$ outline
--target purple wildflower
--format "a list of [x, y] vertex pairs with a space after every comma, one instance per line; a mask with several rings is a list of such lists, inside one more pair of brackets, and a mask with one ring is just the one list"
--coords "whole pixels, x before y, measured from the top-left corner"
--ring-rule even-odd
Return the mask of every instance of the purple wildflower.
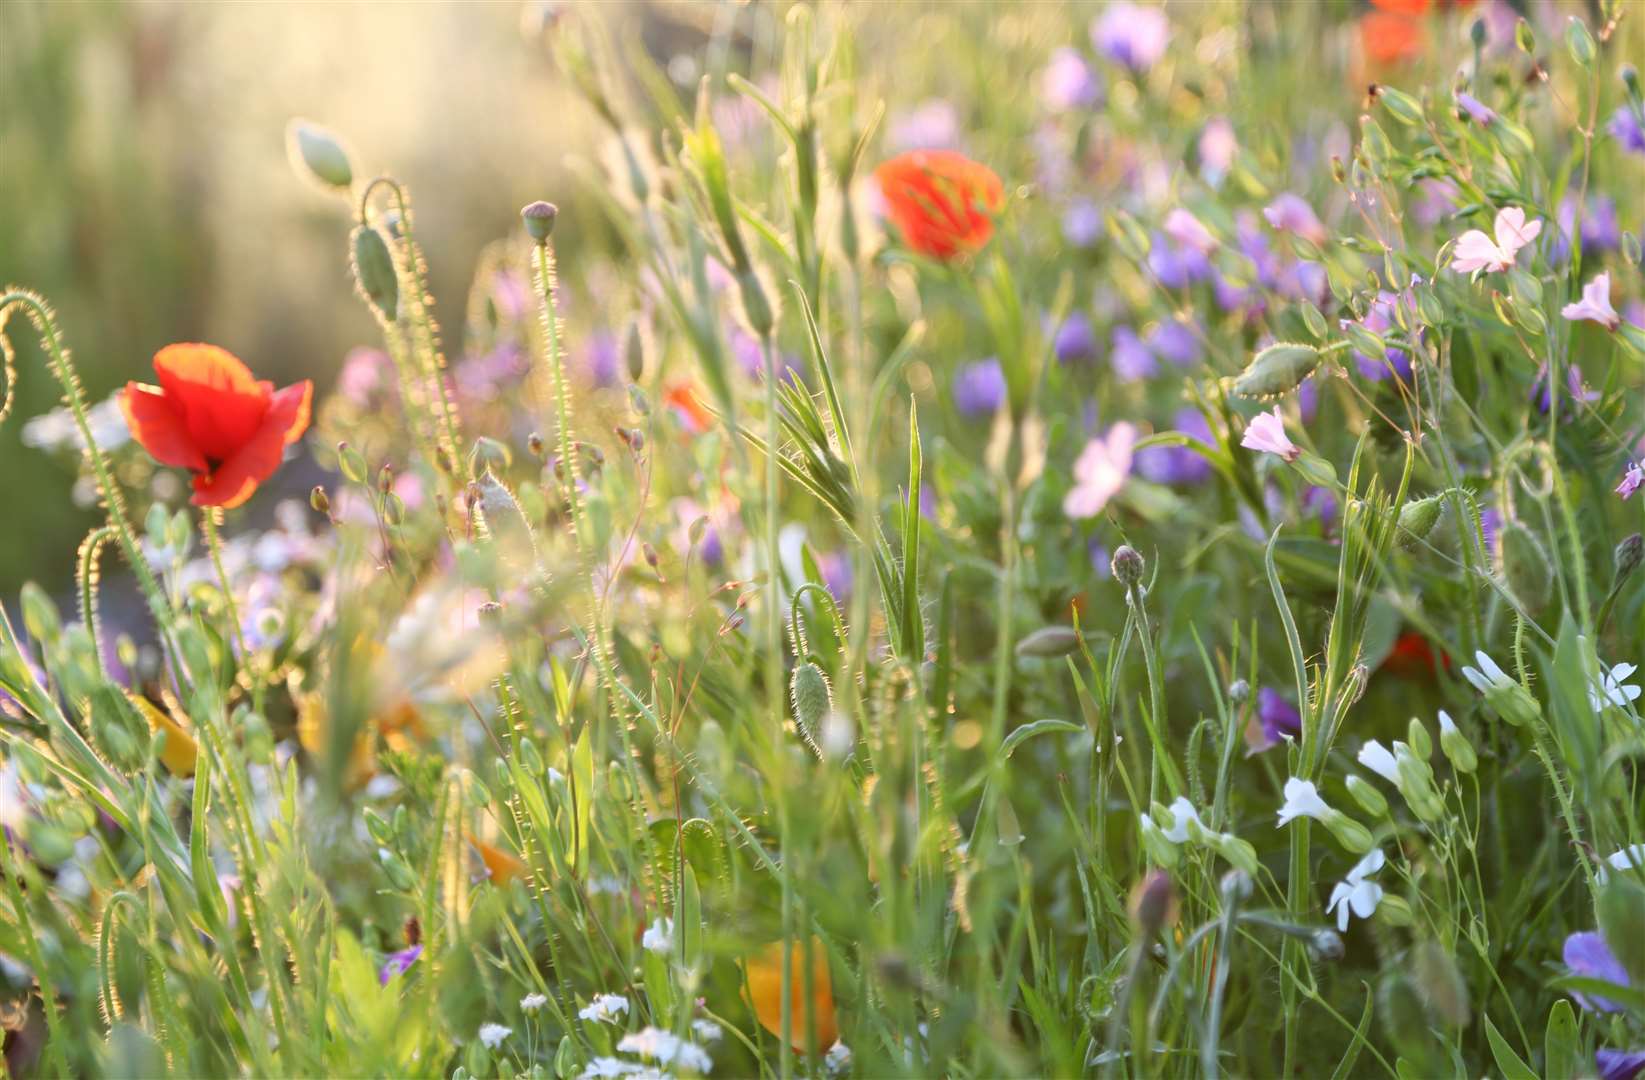
[[[1588, 390], [1583, 382], [1580, 370], [1573, 364], [1566, 368], [1568, 396], [1573, 402], [1586, 403], [1596, 401], [1602, 396], [1599, 392]], [[1539, 370], [1532, 389], [1532, 399], [1541, 414], [1546, 415], [1551, 407], [1551, 388], [1549, 378], [1548, 366], [1545, 362]]]
[[1196, 281], [1205, 279], [1211, 272], [1211, 265], [1205, 254], [1199, 250], [1168, 241], [1164, 234], [1154, 233], [1148, 259], [1149, 268], [1165, 287], [1175, 289], [1185, 288]]
[[1102, 543], [1099, 538], [1093, 536], [1088, 542], [1087, 547], [1088, 554], [1094, 571], [1099, 580], [1107, 580], [1112, 576], [1111, 561], [1111, 556], [1108, 550]]
[[1082, 54], [1076, 49], [1064, 46], [1055, 50], [1041, 76], [1041, 95], [1048, 107], [1058, 112], [1090, 108], [1099, 103], [1101, 96], [1101, 88]]
[[353, 404], [366, 406], [378, 390], [389, 384], [392, 367], [392, 361], [386, 353], [378, 349], [366, 347], [356, 347], [346, 355], [338, 380], [338, 392]]
[[[1391, 372], [1408, 384], [1413, 376], [1409, 355], [1404, 349], [1388, 347], [1385, 359], [1376, 358], [1354, 350], [1352, 355], [1359, 372], [1364, 379], [1378, 382], [1386, 380]], [[1360, 325], [1365, 329], [1380, 335], [1399, 327], [1395, 315], [1400, 299], [1396, 294], [1383, 291], [1372, 301]], [[1349, 320], [1342, 320], [1343, 327], [1350, 325]]]
[[1164, 11], [1159, 7], [1143, 6], [1121, 0], [1110, 5], [1093, 23], [1090, 30], [1093, 45], [1105, 58], [1138, 74], [1152, 67], [1163, 55], [1170, 36], [1170, 27]]
[[1624, 500], [1627, 500], [1645, 484], [1645, 470], [1637, 463], [1630, 463], [1622, 480], [1616, 488], [1614, 492]]
[[[1599, 932], [1589, 931], [1574, 933], [1568, 936], [1563, 946], [1563, 961], [1574, 975], [1596, 979], [1625, 987], [1631, 985], [1628, 975]], [[1620, 1010], [1621, 1006], [1605, 998], [1572, 991], [1572, 996], [1583, 1009], [1599, 1012], [1614, 1012]]]
[[1245, 734], [1251, 752], [1260, 752], [1278, 744], [1287, 737], [1295, 739], [1301, 736], [1301, 717], [1298, 709], [1274, 689], [1263, 687], [1257, 692], [1257, 709]]
[[1202, 176], [1213, 186], [1217, 185], [1230, 170], [1238, 150], [1238, 144], [1232, 124], [1225, 117], [1216, 117], [1208, 121], [1201, 133], [1197, 146]]
[[1645, 155], [1645, 127], [1638, 112], [1628, 104], [1622, 104], [1614, 113], [1608, 126], [1609, 132], [1621, 145], [1626, 151], [1638, 155]]
[[1145, 340], [1149, 348], [1156, 356], [1180, 367], [1188, 367], [1200, 359], [1199, 341], [1193, 330], [1185, 323], [1174, 319], [1167, 319], [1157, 324], [1149, 331]]
[[1483, 127], [1492, 125], [1498, 118], [1498, 114], [1487, 106], [1466, 92], [1459, 91], [1454, 95], [1458, 107], [1469, 119]]
[[1279, 195], [1264, 209], [1263, 214], [1269, 225], [1277, 231], [1291, 233], [1318, 245], [1323, 245], [1328, 237], [1326, 229], [1309, 203], [1299, 196], [1288, 192]]
[[962, 366], [956, 373], [951, 387], [955, 408], [964, 416], [976, 418], [994, 415], [1006, 398], [1007, 388], [1001, 365], [996, 358], [991, 357]]
[[619, 342], [615, 335], [605, 330], [596, 330], [589, 335], [580, 360], [580, 373], [590, 386], [609, 387], [617, 384], [621, 359]]
[[1062, 218], [1062, 228], [1064, 239], [1071, 245], [1081, 248], [1094, 247], [1102, 235], [1104, 225], [1102, 213], [1094, 203], [1088, 200], [1079, 200], [1069, 205]]
[[1070, 314], [1056, 331], [1054, 339], [1054, 350], [1057, 360], [1064, 364], [1093, 360], [1098, 356], [1098, 346], [1095, 331], [1088, 317], [1083, 312], [1075, 311]]
[[505, 389], [519, 380], [528, 371], [529, 361], [524, 349], [516, 342], [502, 342], [487, 352], [466, 358], [452, 370], [452, 381], [456, 390], [466, 397], [487, 401], [496, 400]]
[[[1135, 469], [1144, 478], [1154, 483], [1169, 485], [1191, 485], [1203, 482], [1211, 477], [1212, 467], [1199, 453], [1187, 446], [1153, 446], [1137, 451], [1135, 458]], [[1201, 442], [1214, 444], [1214, 436], [1202, 413], [1197, 408], [1185, 407], [1177, 412], [1173, 421], [1175, 429]]]
[[517, 322], [528, 316], [532, 312], [533, 302], [530, 287], [524, 274], [511, 269], [500, 269], [493, 273], [491, 299], [499, 314], [509, 321]]
[[1122, 325], [1113, 329], [1110, 347], [1109, 364], [1115, 375], [1123, 381], [1132, 382], [1153, 376], [1158, 371], [1158, 364], [1154, 356], [1141, 339], [1130, 327]]
[[394, 976], [404, 973], [417, 961], [423, 950], [422, 944], [416, 944], [405, 949], [388, 955], [379, 972], [379, 984], [385, 986]]
[[1601, 1048], [1596, 1051], [1596, 1065], [1599, 1071], [1600, 1080], [1634, 1080], [1645, 1068], [1645, 1049], [1632, 1051], [1623, 1051], [1606, 1048]]
[[957, 149], [960, 145], [961, 121], [957, 110], [952, 103], [941, 99], [928, 99], [900, 116], [888, 127], [888, 142], [898, 152], [922, 149]]
[[1338, 504], [1337, 498], [1333, 490], [1324, 486], [1309, 485], [1303, 493], [1300, 502], [1304, 514], [1317, 518], [1322, 526], [1328, 529], [1336, 520]]
[[819, 555], [817, 559], [817, 568], [821, 575], [825, 587], [839, 604], [844, 604], [850, 599], [853, 582], [853, 568], [850, 556], [843, 551], [833, 551]]

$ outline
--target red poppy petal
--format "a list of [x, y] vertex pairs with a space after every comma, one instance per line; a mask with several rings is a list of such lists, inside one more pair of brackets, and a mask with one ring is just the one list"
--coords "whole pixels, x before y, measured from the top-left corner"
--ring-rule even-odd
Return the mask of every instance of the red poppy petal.
[[276, 471], [282, 460], [285, 447], [299, 439], [309, 423], [313, 383], [306, 380], [275, 393], [263, 421], [251, 438], [209, 475], [196, 474], [192, 504], [199, 506], [237, 507], [249, 499], [259, 485]]
[[165, 465], [199, 471], [208, 468], [205, 457], [191, 439], [180, 415], [159, 387], [129, 381], [119, 400], [132, 437], [156, 460]]
[[193, 442], [209, 460], [226, 461], [256, 434], [269, 408], [272, 384], [258, 382], [240, 360], [219, 347], [202, 344], [175, 344], [160, 350], [153, 362], [162, 387], [182, 415]]

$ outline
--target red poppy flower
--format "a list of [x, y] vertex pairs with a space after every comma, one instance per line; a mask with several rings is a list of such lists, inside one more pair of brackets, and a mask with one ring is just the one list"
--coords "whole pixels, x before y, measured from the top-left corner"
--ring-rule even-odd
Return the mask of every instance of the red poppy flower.
[[1442, 666], [1448, 672], [1451, 668], [1451, 658], [1443, 652], [1436, 652], [1425, 637], [1416, 631], [1405, 631], [1400, 634], [1379, 669], [1402, 678], [1433, 677]]
[[958, 255], [973, 253], [986, 244], [993, 231], [992, 215], [1004, 204], [1003, 182], [992, 170], [958, 153], [944, 150], [916, 150], [887, 160], [878, 167], [875, 174], [885, 198], [887, 212], [900, 231], [905, 244], [916, 252], [945, 261]]
[[308, 427], [313, 384], [307, 380], [277, 391], [270, 382], [257, 380], [239, 359], [217, 346], [190, 343], [166, 346], [153, 359], [160, 386], [129, 382], [120, 400], [132, 436], [160, 463], [193, 472], [193, 505], [231, 508], [240, 505], [278, 468], [286, 447], [297, 440]]
[[713, 427], [714, 416], [703, 403], [690, 383], [682, 381], [673, 384], [665, 390], [664, 401], [672, 409], [687, 433], [698, 436]]
[[1362, 43], [1366, 56], [1377, 65], [1392, 65], [1421, 56], [1425, 46], [1425, 37], [1422, 25], [1410, 16], [1393, 11], [1378, 10], [1364, 13], [1360, 19]]

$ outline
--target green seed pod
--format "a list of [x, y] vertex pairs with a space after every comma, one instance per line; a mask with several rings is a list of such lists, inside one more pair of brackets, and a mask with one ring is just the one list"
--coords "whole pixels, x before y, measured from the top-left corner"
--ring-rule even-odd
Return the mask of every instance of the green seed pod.
[[386, 321], [392, 322], [397, 318], [398, 302], [398, 280], [393, 258], [387, 243], [376, 229], [361, 225], [355, 228], [352, 235], [352, 266], [356, 281], [361, 293], [381, 314]]
[[1445, 495], [1442, 493], [1407, 502], [1399, 512], [1396, 542], [1402, 550], [1414, 550], [1431, 534], [1440, 517], [1445, 505]]
[[1591, 66], [1596, 54], [1595, 42], [1583, 19], [1574, 15], [1569, 18], [1565, 34], [1567, 48], [1574, 61], [1580, 66], [1586, 68]]
[[1047, 626], [1033, 632], [1018, 642], [1015, 652], [1020, 657], [1060, 657], [1070, 654], [1078, 647], [1079, 635], [1073, 628], [1064, 626]]
[[1380, 817], [1386, 814], [1388, 807], [1385, 797], [1370, 783], [1358, 775], [1350, 774], [1345, 782], [1349, 794], [1363, 811], [1374, 817]]
[[1370, 851], [1374, 845], [1374, 840], [1369, 831], [1361, 824], [1342, 812], [1332, 809], [1323, 818], [1323, 823], [1342, 847], [1352, 853], [1362, 855]]
[[817, 750], [817, 736], [833, 706], [830, 687], [825, 674], [814, 664], [807, 662], [796, 665], [791, 676], [790, 693], [796, 724], [803, 739], [813, 750]]
[[1329, 328], [1322, 313], [1312, 302], [1304, 301], [1299, 304], [1300, 313], [1308, 332], [1317, 339], [1322, 339], [1327, 336]]
[[353, 173], [349, 158], [337, 136], [328, 130], [310, 122], [298, 119], [288, 124], [288, 144], [294, 164], [323, 184], [333, 187], [345, 189], [352, 185]]
[[643, 377], [645, 366], [645, 356], [643, 340], [638, 322], [630, 322], [625, 334], [624, 353], [626, 371], [631, 381], [636, 382]]
[[539, 200], [524, 206], [520, 213], [525, 230], [534, 242], [540, 246], [547, 242], [553, 231], [557, 218], [557, 208], [555, 204]]
[[403, 859], [390, 850], [383, 848], [378, 851], [379, 861], [390, 881], [398, 890], [410, 891], [417, 887], [418, 879]]
[[1552, 577], [1550, 560], [1547, 550], [1530, 529], [1515, 518], [1502, 523], [1498, 536], [1498, 569], [1510, 592], [1528, 612], [1535, 614], [1545, 608], [1551, 597]]
[[1522, 17], [1518, 21], [1515, 28], [1515, 41], [1520, 50], [1528, 55], [1534, 56], [1537, 48], [1536, 36], [1526, 18]]
[[1621, 963], [1636, 986], [1645, 980], [1645, 888], [1629, 873], [1612, 871], [1599, 892], [1596, 902], [1597, 923], [1606, 943]]
[[1368, 116], [1363, 116], [1361, 120], [1361, 149], [1369, 165], [1375, 169], [1379, 169], [1389, 160], [1393, 152], [1391, 144], [1386, 135], [1377, 123]]
[[1395, 118], [1407, 125], [1421, 125], [1425, 118], [1421, 103], [1415, 98], [1404, 92], [1388, 86], [1380, 86], [1378, 95], [1381, 102]]
[[1257, 353], [1248, 367], [1233, 382], [1232, 391], [1236, 396], [1260, 399], [1272, 398], [1294, 391], [1319, 365], [1320, 355], [1316, 348], [1308, 344], [1282, 342], [1271, 345]]

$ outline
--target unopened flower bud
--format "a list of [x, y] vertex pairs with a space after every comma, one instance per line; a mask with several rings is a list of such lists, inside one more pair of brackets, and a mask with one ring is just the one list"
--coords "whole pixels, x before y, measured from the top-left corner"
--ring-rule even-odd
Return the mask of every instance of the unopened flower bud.
[[529, 452], [537, 458], [542, 459], [546, 452], [546, 445], [541, 435], [536, 432], [531, 432], [527, 439], [527, 444]]
[[505, 473], [512, 464], [512, 453], [506, 444], [486, 436], [481, 436], [475, 440], [470, 452], [468, 464], [471, 478], [477, 479], [487, 471], [497, 474]]
[[557, 215], [557, 207], [552, 203], [540, 200], [527, 204], [520, 212], [527, 234], [540, 246], [546, 243], [553, 231]]
[[1026, 636], [1017, 643], [1015, 651], [1018, 657], [1060, 657], [1070, 654], [1078, 647], [1079, 635], [1073, 628], [1065, 626], [1045, 626]]
[[1396, 541], [1403, 550], [1414, 550], [1432, 532], [1440, 517], [1443, 509], [1443, 495], [1434, 495], [1408, 502], [1399, 511]]
[[300, 163], [309, 174], [322, 183], [336, 188], [347, 188], [352, 184], [353, 174], [348, 156], [337, 136], [325, 128], [304, 120], [293, 120], [288, 127], [288, 141], [295, 163]]
[[1114, 578], [1128, 589], [1140, 583], [1145, 570], [1145, 560], [1131, 545], [1122, 545], [1115, 551], [1111, 561], [1111, 571]]
[[1487, 40], [1487, 27], [1484, 18], [1480, 17], [1475, 19], [1470, 27], [1470, 39], [1475, 48], [1483, 48]]
[[1328, 812], [1323, 815], [1321, 819], [1324, 825], [1343, 848], [1355, 854], [1366, 854], [1374, 845], [1374, 839], [1367, 828], [1347, 815], [1333, 808], [1328, 808]]
[[319, 513], [329, 515], [330, 509], [329, 498], [323, 486], [317, 485], [311, 490], [310, 501], [312, 509]]
[[1132, 891], [1129, 908], [1133, 923], [1144, 940], [1150, 939], [1171, 921], [1176, 899], [1170, 876], [1165, 870], [1154, 869], [1149, 872]]
[[396, 319], [398, 308], [398, 279], [393, 258], [387, 243], [377, 229], [362, 225], [355, 227], [352, 239], [352, 266], [357, 284], [361, 293], [381, 314], [386, 321], [392, 322]]
[[1635, 533], [1622, 540], [1616, 547], [1614, 553], [1615, 578], [1619, 582], [1638, 568], [1645, 557], [1645, 540], [1640, 533]]
[[1346, 781], [1348, 793], [1362, 810], [1374, 817], [1380, 817], [1386, 814], [1388, 806], [1386, 799], [1376, 787], [1358, 775], [1350, 774]]
[[1432, 741], [1425, 728], [1417, 717], [1412, 717], [1408, 724], [1408, 744], [1411, 750], [1424, 761], [1430, 760], [1432, 756]]
[[625, 335], [624, 350], [625, 366], [630, 380], [637, 382], [643, 376], [645, 363], [644, 346], [638, 322], [630, 322]]
[[1341, 937], [1337, 931], [1326, 928], [1315, 932], [1309, 940], [1309, 947], [1314, 954], [1324, 961], [1336, 961], [1344, 955], [1345, 947]]
[[1447, 712], [1443, 710], [1438, 713], [1441, 733], [1440, 742], [1442, 751], [1454, 770], [1460, 773], [1473, 773], [1477, 766], [1477, 754], [1465, 735], [1460, 731]]
[[1425, 761], [1417, 757], [1404, 742], [1395, 742], [1394, 747], [1397, 774], [1396, 785], [1411, 811], [1421, 820], [1432, 823], [1440, 819], [1444, 812], [1444, 804], [1435, 786], [1432, 770]]
[[1237, 679], [1227, 688], [1227, 694], [1230, 701], [1237, 706], [1245, 704], [1251, 697], [1251, 686], [1245, 679]]

